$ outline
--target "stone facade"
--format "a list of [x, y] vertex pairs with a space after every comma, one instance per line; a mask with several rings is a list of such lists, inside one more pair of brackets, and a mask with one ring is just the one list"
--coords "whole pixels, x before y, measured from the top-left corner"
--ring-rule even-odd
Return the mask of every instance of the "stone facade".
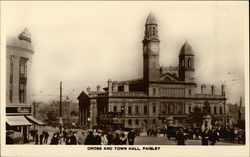
[[[6, 107], [7, 115], [11, 115], [24, 114], [30, 115], [31, 114], [31, 110], [30, 89], [30, 79], [31, 71], [32, 57], [34, 53], [33, 47], [31, 43], [30, 33], [29, 33], [27, 29], [26, 29], [17, 37], [7, 37], [6, 50], [6, 103]], [[27, 109], [27, 113], [24, 112], [20, 113], [12, 113], [7, 111], [11, 108], [15, 108], [16, 107], [21, 107], [25, 108], [26, 111]]]
[[96, 91], [92, 91], [88, 88], [87, 92], [83, 92], [78, 96], [79, 104], [79, 117], [80, 125], [83, 126], [89, 125], [90, 128], [98, 124], [98, 116], [103, 113], [114, 112], [123, 112], [124, 126], [126, 128], [146, 128], [166, 125], [168, 119], [173, 119], [173, 123], [176, 125], [186, 125], [188, 116], [195, 106], [203, 108], [206, 100], [210, 103], [210, 112], [212, 117], [217, 117], [217, 119], [223, 123], [225, 112], [225, 105], [226, 99], [223, 85], [221, 94], [215, 94], [215, 86], [211, 86], [211, 90], [206, 90], [205, 85], [197, 87], [194, 76], [195, 69], [194, 64], [194, 53], [187, 41], [181, 48], [179, 56], [179, 66], [168, 67], [160, 66], [159, 62], [160, 52], [159, 46], [160, 42], [158, 35], [158, 26], [155, 18], [152, 13], [147, 18], [145, 26], [145, 36], [143, 42], [143, 78], [118, 82], [110, 79], [108, 81], [108, 87], [104, 87], [104, 91], [100, 91], [100, 86], [98, 86]]

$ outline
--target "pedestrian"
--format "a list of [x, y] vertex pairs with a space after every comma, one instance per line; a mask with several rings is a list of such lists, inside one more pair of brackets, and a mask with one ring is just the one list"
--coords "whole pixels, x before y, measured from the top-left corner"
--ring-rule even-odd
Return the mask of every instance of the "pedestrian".
[[32, 137], [33, 141], [35, 141], [35, 130], [33, 128], [30, 132], [30, 133]]
[[100, 132], [97, 132], [96, 136], [95, 137], [95, 143], [94, 141], [95, 145], [101, 145], [102, 140], [101, 137]]
[[83, 145], [85, 140], [85, 135], [83, 131], [82, 132], [81, 134], [78, 138], [78, 143], [79, 145]]
[[58, 145], [59, 141], [59, 138], [57, 133], [54, 133], [50, 143], [50, 145]]
[[129, 145], [134, 145], [135, 134], [133, 129], [131, 130], [130, 130], [127, 136]]
[[47, 144], [48, 139], [49, 135], [50, 134], [46, 131], [44, 131], [44, 143]]
[[115, 137], [113, 141], [113, 144], [116, 145], [120, 145], [120, 142], [119, 133], [116, 133]]
[[6, 144], [14, 144], [13, 136], [13, 132], [11, 131], [7, 131], [6, 134]]
[[107, 135], [107, 137], [108, 143], [106, 144], [111, 145], [113, 142], [114, 136], [111, 132], [110, 130]]
[[202, 143], [200, 144], [204, 145], [208, 145], [209, 141], [209, 133], [207, 128], [205, 128], [205, 130], [201, 133]]
[[40, 145], [44, 144], [43, 143], [43, 139], [44, 135], [42, 131], [39, 137], [40, 139]]
[[88, 145], [94, 145], [95, 143], [95, 138], [93, 134], [93, 133], [92, 129], [90, 132], [89, 130], [89, 133], [86, 138], [85, 141], [85, 143], [83, 144]]
[[59, 134], [62, 134], [62, 124], [60, 124], [59, 127]]
[[35, 130], [35, 135], [34, 133], [35, 137], [35, 144], [38, 144], [38, 137], [39, 139], [38, 134], [38, 130]]
[[120, 145], [127, 145], [127, 138], [126, 138], [124, 133], [121, 133], [120, 141]]
[[63, 141], [66, 141], [67, 136], [67, 132], [65, 128], [64, 127], [63, 134]]
[[25, 131], [23, 134], [23, 141], [24, 143], [28, 143], [29, 141], [27, 137], [27, 133]]
[[185, 145], [185, 138], [186, 138], [184, 134], [183, 129], [180, 129], [176, 136], [175, 142], [176, 141], [177, 141], [177, 145]]
[[75, 132], [71, 132], [71, 134], [69, 138], [70, 140], [70, 145], [77, 145], [76, 133]]
[[217, 132], [213, 127], [209, 133], [209, 137], [210, 145], [215, 145], [215, 143], [216, 143], [218, 139], [218, 133]]
[[107, 137], [106, 134], [102, 133], [101, 136], [101, 144], [103, 145], [107, 145], [108, 143]]

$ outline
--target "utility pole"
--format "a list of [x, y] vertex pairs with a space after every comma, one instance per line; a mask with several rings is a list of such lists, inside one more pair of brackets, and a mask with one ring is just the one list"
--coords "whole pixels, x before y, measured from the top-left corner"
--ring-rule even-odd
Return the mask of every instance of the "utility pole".
[[60, 97], [59, 110], [59, 121], [60, 125], [63, 125], [62, 118], [62, 81], [60, 81]]
[[36, 103], [34, 99], [33, 104], [33, 115], [35, 119], [36, 113]]

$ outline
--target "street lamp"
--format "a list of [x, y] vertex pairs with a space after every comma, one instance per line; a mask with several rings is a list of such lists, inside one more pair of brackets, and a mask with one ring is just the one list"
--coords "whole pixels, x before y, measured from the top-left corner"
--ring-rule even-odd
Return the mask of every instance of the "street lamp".
[[67, 112], [67, 126], [69, 123], [69, 108], [70, 100], [68, 96], [66, 98]]

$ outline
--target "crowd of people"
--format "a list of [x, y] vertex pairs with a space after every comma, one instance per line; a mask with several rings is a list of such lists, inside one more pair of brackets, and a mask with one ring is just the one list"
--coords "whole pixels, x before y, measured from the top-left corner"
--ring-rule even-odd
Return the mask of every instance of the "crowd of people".
[[[47, 132], [45, 128], [43, 131], [39, 131], [36, 129], [32, 129], [30, 132], [32, 139], [23, 138], [24, 142], [28, 140], [33, 142], [38, 145], [47, 144], [56, 145], [60, 144], [73, 145], [129, 145], [134, 145], [136, 136], [140, 136], [141, 132], [146, 132], [148, 136], [152, 136], [157, 137], [159, 136], [168, 137], [170, 136], [175, 138], [177, 145], [185, 145], [185, 143], [188, 139], [195, 140], [201, 140], [201, 145], [214, 145], [220, 140], [231, 142], [245, 143], [245, 133], [243, 130], [229, 129], [225, 130], [214, 127], [201, 131], [201, 129], [188, 129], [180, 127], [172, 132], [169, 131], [169, 128], [164, 127], [160, 128], [159, 126], [154, 128], [150, 128], [146, 130], [136, 129], [132, 129], [127, 132], [120, 130], [113, 130], [111, 129], [107, 131], [103, 131], [99, 129], [90, 130], [86, 132], [78, 130], [79, 131], [74, 131], [70, 129], [62, 128], [54, 133], [49, 135], [48, 130]], [[13, 136], [13, 132], [8, 131], [6, 134], [6, 144], [14, 144]], [[51, 136], [51, 138], [48, 137]]]
[[136, 136], [136, 132], [135, 134], [134, 130], [130, 130], [126, 136], [124, 132], [119, 133], [119, 132], [114, 131], [110, 131], [105, 134], [106, 133], [101, 132], [97, 132], [95, 135], [91, 129], [88, 134], [85, 140], [84, 144], [87, 145], [125, 145], [129, 144], [130, 145], [134, 145], [134, 141]]
[[33, 139], [34, 142], [35, 140], [35, 144], [42, 144], [40, 145], [45, 144], [49, 143], [48, 142], [49, 135], [48, 131], [44, 131], [46, 130], [38, 132], [38, 131], [36, 128], [34, 131], [34, 129], [30, 131], [30, 133]]

